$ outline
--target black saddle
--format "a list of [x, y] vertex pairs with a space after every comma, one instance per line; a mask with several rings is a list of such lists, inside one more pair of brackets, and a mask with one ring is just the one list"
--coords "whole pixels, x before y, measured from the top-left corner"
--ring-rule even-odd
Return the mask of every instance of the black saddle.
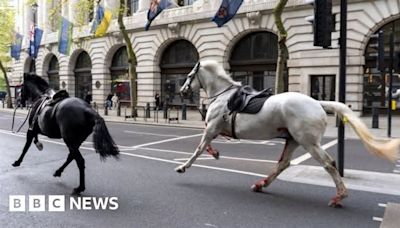
[[231, 115], [234, 112], [241, 113], [245, 113], [254, 114], [258, 113], [261, 109], [264, 103], [269, 97], [273, 95], [271, 88], [266, 89], [261, 91], [257, 91], [249, 86], [243, 86], [238, 88], [234, 94], [232, 94], [228, 101], [228, 107]]
[[48, 101], [47, 106], [53, 106], [63, 100], [67, 98], [69, 98], [69, 93], [65, 90], [59, 90], [61, 91], [57, 91], [53, 96], [52, 99]]

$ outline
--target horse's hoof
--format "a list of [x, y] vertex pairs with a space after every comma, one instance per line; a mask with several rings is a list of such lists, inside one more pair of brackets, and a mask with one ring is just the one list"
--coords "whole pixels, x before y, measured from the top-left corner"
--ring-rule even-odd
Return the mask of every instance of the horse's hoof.
[[175, 171], [179, 173], [184, 173], [185, 171], [185, 167], [180, 167], [180, 166], [176, 168], [175, 167]]
[[255, 192], [262, 192], [262, 186], [258, 185], [259, 184], [255, 184], [251, 186], [252, 191]]
[[61, 177], [62, 172], [57, 170], [58, 171], [54, 171], [56, 172], [52, 175], [55, 177]]
[[21, 162], [17, 161], [15, 161], [12, 165], [13, 167], [17, 167], [20, 166]]
[[216, 150], [214, 151], [216, 152], [211, 155], [217, 160], [219, 159], [220, 155], [218, 150]]
[[77, 187], [79, 188], [74, 188], [74, 192], [73, 190], [72, 195], [80, 195], [82, 191], [83, 192], [85, 189], [86, 188]]
[[43, 149], [43, 144], [40, 142], [35, 143], [36, 146], [39, 151], [42, 151]]
[[342, 208], [343, 206], [343, 204], [339, 201], [331, 200], [328, 205], [329, 207], [336, 208]]

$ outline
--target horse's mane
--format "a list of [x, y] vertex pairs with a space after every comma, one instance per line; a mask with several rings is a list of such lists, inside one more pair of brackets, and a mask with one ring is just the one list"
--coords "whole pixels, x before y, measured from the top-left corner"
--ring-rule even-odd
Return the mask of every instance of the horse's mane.
[[24, 84], [25, 84], [33, 90], [37, 88], [40, 92], [45, 93], [48, 88], [49, 90], [49, 84], [42, 78], [35, 74], [29, 74], [25, 73], [24, 76]]
[[234, 85], [241, 86], [241, 82], [234, 81], [229, 74], [228, 75], [222, 66], [223, 65], [214, 60], [203, 60], [200, 65], [210, 72], [214, 74], [216, 76]]

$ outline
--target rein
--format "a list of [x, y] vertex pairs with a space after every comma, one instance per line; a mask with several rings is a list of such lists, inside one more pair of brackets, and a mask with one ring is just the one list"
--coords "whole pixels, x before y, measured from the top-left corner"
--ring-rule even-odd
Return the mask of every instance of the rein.
[[25, 124], [27, 120], [30, 115], [32, 109], [32, 105], [31, 105], [28, 112], [26, 117], [23, 122], [18, 129], [17, 132], [14, 132], [14, 124], [16, 111], [18, 107], [17, 105], [14, 110], [12, 124], [11, 131], [14, 133], [18, 133]]

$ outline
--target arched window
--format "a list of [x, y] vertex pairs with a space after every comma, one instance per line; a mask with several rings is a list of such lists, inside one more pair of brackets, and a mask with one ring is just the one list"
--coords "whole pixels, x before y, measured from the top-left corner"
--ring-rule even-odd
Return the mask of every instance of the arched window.
[[75, 72], [75, 96], [84, 99], [85, 97], [89, 92], [92, 93], [92, 77], [91, 72], [92, 66], [90, 57], [87, 53], [83, 51], [79, 55], [77, 59], [74, 72]]
[[[262, 90], [268, 88], [275, 88], [275, 75], [278, 52], [278, 38], [275, 34], [268, 32], [255, 32], [247, 35], [240, 40], [238, 42], [233, 48], [229, 61], [231, 68], [232, 75], [234, 80], [240, 81], [245, 85], [249, 85], [258, 90]], [[287, 70], [285, 71], [285, 90], [287, 90]]]
[[58, 90], [60, 89], [59, 70], [59, 64], [57, 59], [56, 56], [53, 55], [50, 61], [47, 74], [48, 75], [50, 88], [51, 88], [57, 91]]
[[162, 78], [161, 83], [162, 83], [161, 90], [161, 101], [166, 102], [171, 105], [180, 105], [184, 102], [190, 106], [198, 106], [199, 102], [199, 93], [197, 92], [186, 98], [181, 98], [179, 91], [186, 79], [187, 74], [190, 72], [198, 60], [199, 59], [197, 51], [193, 44], [186, 40], [178, 40], [169, 45], [164, 52], [161, 58], [161, 66], [160, 64]]
[[111, 74], [111, 91], [112, 93], [116, 93], [119, 98], [121, 102], [125, 102], [129, 103], [130, 99], [130, 84], [128, 72], [128, 57], [126, 48], [125, 46], [120, 48], [119, 48], [115, 54], [114, 55], [112, 60], [112, 64], [110, 68]]
[[[394, 67], [393, 86], [393, 92], [400, 88], [400, 79], [398, 75], [400, 75], [400, 19], [390, 22], [379, 29], [376, 32], [370, 39], [366, 47], [365, 54], [365, 61], [363, 82], [364, 86], [363, 101], [363, 113], [371, 113], [373, 107], [385, 109], [383, 108], [387, 107], [386, 97], [389, 86], [389, 72], [391, 56], [390, 55], [390, 37], [392, 33], [394, 36], [394, 48], [393, 63]], [[379, 33], [381, 32], [383, 39], [383, 47], [384, 57], [380, 67], [378, 56], [379, 49]]]

